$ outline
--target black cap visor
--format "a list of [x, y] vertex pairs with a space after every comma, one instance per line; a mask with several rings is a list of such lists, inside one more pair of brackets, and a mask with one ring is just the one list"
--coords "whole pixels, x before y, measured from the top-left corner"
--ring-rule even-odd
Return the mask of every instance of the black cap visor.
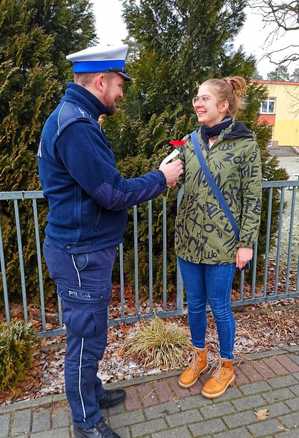
[[121, 71], [119, 72], [115, 72], [117, 73], [123, 77], [126, 81], [132, 81], [132, 78], [126, 73]]

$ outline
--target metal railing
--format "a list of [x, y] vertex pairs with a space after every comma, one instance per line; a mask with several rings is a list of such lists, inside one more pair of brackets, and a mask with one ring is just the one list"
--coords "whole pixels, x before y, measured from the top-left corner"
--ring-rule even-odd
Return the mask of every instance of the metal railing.
[[[60, 333], [63, 329], [62, 323], [61, 304], [57, 301], [53, 319], [53, 302], [55, 294], [52, 295], [49, 311], [45, 293], [45, 268], [42, 262], [38, 202], [44, 202], [42, 192], [25, 192], [0, 192], [0, 249], [1, 287], [0, 292], [3, 297], [3, 316], [6, 321], [11, 321], [14, 304], [18, 301], [22, 308], [22, 317], [26, 322], [31, 320], [33, 308], [38, 314], [41, 335], [52, 335]], [[268, 198], [267, 213], [267, 221], [264, 251], [261, 255], [257, 243], [255, 244], [251, 275], [242, 271], [237, 280], [238, 287], [233, 296], [233, 305], [236, 306], [299, 297], [299, 208], [297, 196], [299, 191], [299, 181], [272, 181], [263, 183], [263, 189]], [[132, 267], [132, 288], [128, 291], [124, 262], [125, 252], [123, 244], [119, 244], [117, 269], [119, 278], [117, 287], [119, 294], [114, 306], [114, 312], [110, 317], [110, 324], [117, 324], [121, 322], [133, 322], [142, 318], [151, 318], [155, 313], [162, 317], [178, 316], [184, 314], [184, 293], [182, 279], [177, 265], [176, 282], [176, 295], [169, 300], [168, 279], [168, 263], [167, 242], [174, 237], [167, 234], [168, 207], [166, 197], [160, 197], [155, 202], [160, 202], [162, 211], [162, 298], [155, 302], [154, 293], [153, 216], [153, 201], [147, 202], [147, 258], [148, 280], [146, 285], [140, 282], [140, 245], [138, 233], [138, 207], [134, 205], [132, 213], [133, 231], [132, 231], [134, 262]], [[27, 269], [24, 259], [24, 246], [22, 240], [23, 235], [21, 226], [20, 205], [23, 201], [30, 202], [32, 210], [31, 214], [35, 240], [34, 244], [36, 265], [36, 293], [29, 294], [34, 303], [28, 303], [27, 279], [26, 275]], [[11, 210], [14, 224], [11, 229], [14, 234], [17, 253], [14, 262], [19, 278], [15, 278], [13, 286], [7, 282], [7, 268], [12, 269], [12, 261], [5, 258], [7, 241], [3, 237], [3, 205]], [[279, 204], [277, 229], [274, 236], [272, 229], [272, 210], [274, 201]], [[10, 293], [13, 288], [18, 298], [10, 299]], [[146, 289], [146, 299], [140, 291]], [[272, 238], [275, 244], [270, 250]], [[131, 304], [129, 310], [127, 304], [129, 299]], [[49, 327], [49, 317], [52, 321]], [[139, 301], [143, 296], [144, 302]], [[38, 295], [38, 303], [35, 302]]]

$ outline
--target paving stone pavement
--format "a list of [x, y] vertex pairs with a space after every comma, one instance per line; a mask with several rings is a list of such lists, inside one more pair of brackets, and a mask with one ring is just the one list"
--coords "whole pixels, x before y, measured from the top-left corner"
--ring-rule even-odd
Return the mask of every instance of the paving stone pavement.
[[[104, 414], [112, 428], [123, 438], [193, 438], [197, 437], [212, 438], [237, 438], [262, 437], [299, 438], [299, 345], [279, 350], [247, 355], [237, 369], [237, 381], [235, 386], [231, 388], [221, 397], [213, 401], [203, 398], [200, 394], [200, 387], [204, 378], [191, 389], [181, 389], [177, 384], [177, 376], [169, 373], [161, 376], [139, 379], [135, 385], [125, 383], [127, 395], [125, 403], [105, 411]], [[64, 395], [55, 395], [31, 401], [19, 402], [0, 408], [0, 438], [24, 437], [29, 438], [72, 438], [72, 431], [70, 413]], [[259, 409], [267, 409], [267, 417], [263, 420], [259, 420], [256, 414]]]

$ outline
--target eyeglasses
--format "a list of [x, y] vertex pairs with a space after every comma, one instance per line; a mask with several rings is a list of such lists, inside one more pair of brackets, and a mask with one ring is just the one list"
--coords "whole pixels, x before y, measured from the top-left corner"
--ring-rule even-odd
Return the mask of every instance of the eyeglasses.
[[203, 101], [201, 102], [206, 102], [210, 100], [210, 96], [206, 95], [202, 95], [204, 96], [196, 96], [192, 98], [192, 102], [193, 106], [198, 103], [199, 103], [201, 99]]

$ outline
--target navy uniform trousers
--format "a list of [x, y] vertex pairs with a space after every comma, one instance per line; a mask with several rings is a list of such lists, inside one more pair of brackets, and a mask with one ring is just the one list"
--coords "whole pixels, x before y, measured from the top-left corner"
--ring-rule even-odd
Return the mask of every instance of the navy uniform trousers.
[[63, 315], [63, 321], [66, 327], [67, 341], [67, 346], [65, 358], [65, 390], [71, 409], [74, 423], [85, 429], [91, 428], [103, 418], [98, 404], [103, 390], [101, 380], [97, 377], [98, 361], [102, 358], [107, 342], [107, 329], [108, 307], [111, 296], [112, 270], [116, 251], [115, 247], [93, 252], [86, 254], [72, 254], [62, 249], [56, 247], [50, 239], [46, 238], [44, 245], [44, 255], [51, 278], [55, 281], [58, 293], [61, 299]]

